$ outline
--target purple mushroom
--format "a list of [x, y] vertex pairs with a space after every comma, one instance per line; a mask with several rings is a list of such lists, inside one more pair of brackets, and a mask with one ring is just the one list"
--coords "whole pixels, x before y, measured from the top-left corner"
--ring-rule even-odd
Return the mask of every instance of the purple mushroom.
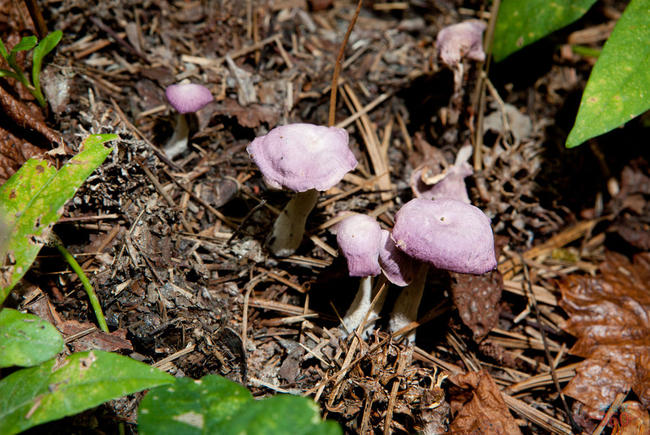
[[300, 244], [304, 235], [306, 219], [315, 205], [318, 197], [318, 191], [325, 191], [338, 183], [345, 174], [356, 167], [357, 161], [348, 145], [348, 135], [345, 129], [301, 123], [296, 123], [274, 128], [268, 134], [258, 137], [247, 147], [247, 151], [262, 173], [266, 182], [272, 187], [291, 189], [297, 193], [288, 203], [275, 221], [268, 243], [270, 249], [273, 254], [280, 257], [292, 255]]
[[470, 20], [463, 22], [448, 26], [444, 28], [438, 33], [436, 41], [437, 52], [442, 62], [452, 69], [454, 73], [454, 78], [455, 88], [459, 88], [463, 74], [462, 58], [466, 58], [478, 61], [485, 61], [485, 55], [482, 45], [482, 36], [487, 24], [478, 20]]
[[454, 164], [439, 173], [431, 175], [427, 172], [428, 167], [425, 163], [413, 171], [410, 182], [411, 188], [416, 197], [430, 200], [448, 198], [460, 200], [468, 204], [470, 203], [464, 179], [473, 174], [473, 170], [470, 164], [467, 162], [472, 153], [473, 149], [471, 145], [465, 145], [459, 150]]
[[[396, 302], [390, 321], [390, 327], [392, 331], [398, 330], [415, 320], [423, 290], [429, 265], [439, 268], [461, 273], [482, 274], [494, 269], [497, 263], [494, 248], [494, 239], [489, 218], [478, 208], [455, 199], [440, 199], [436, 200], [414, 199], [403, 206], [396, 214], [392, 236], [399, 249], [422, 263], [411, 284], [406, 287]], [[415, 339], [414, 333], [409, 336], [410, 341]]]
[[[361, 214], [353, 214], [339, 223], [336, 229], [337, 233], [336, 237], [339, 248], [346, 259], [350, 276], [361, 277], [359, 288], [354, 300], [344, 316], [342, 324], [347, 332], [352, 332], [361, 324], [370, 308], [373, 297], [372, 290], [372, 277], [381, 273], [379, 262], [379, 256], [382, 240], [382, 231], [378, 223], [374, 218]], [[374, 310], [368, 316], [366, 327], [371, 327], [378, 316], [382, 304], [378, 303]]]
[[189, 128], [187, 120], [187, 116], [201, 109], [214, 100], [209, 89], [199, 84], [181, 83], [168, 86], [165, 91], [166, 96], [171, 106], [177, 111], [176, 118], [176, 124], [174, 132], [172, 136], [164, 147], [165, 154], [171, 159], [179, 155], [187, 149], [189, 134]]

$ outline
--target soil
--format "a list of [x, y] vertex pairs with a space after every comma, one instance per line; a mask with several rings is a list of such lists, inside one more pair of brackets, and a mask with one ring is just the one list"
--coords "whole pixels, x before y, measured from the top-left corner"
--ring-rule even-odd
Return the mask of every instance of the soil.
[[[512, 387], [549, 371], [549, 361], [557, 371], [583, 359], [568, 352], [576, 339], [560, 327], [569, 315], [557, 304], [561, 296], [558, 283], [570, 275], [594, 275], [610, 250], [629, 256], [647, 250], [648, 202], [637, 215], [623, 214], [624, 168], [648, 176], [647, 116], [571, 150], [564, 149], [593, 60], [573, 53], [567, 43], [575, 32], [615, 21], [627, 2], [601, 1], [583, 18], [489, 69], [489, 84], [481, 88], [484, 63], [465, 60], [462, 81], [455, 91], [454, 73], [437, 59], [435, 37], [445, 25], [490, 16], [484, 2], [469, 0], [390, 2], [366, 1], [346, 46], [334, 121], [346, 128], [359, 167], [322, 195], [307, 224], [307, 234], [296, 254], [275, 259], [264, 245], [276, 216], [292, 195], [269, 188], [245, 150], [250, 141], [276, 126], [297, 121], [327, 125], [332, 75], [338, 50], [355, 8], [353, 1], [258, 0], [240, 1], [61, 1], [41, 3], [47, 28], [63, 30], [63, 41], [49, 58], [42, 78], [50, 108], [41, 111], [29, 93], [8, 78], [0, 83], [5, 93], [24, 104], [36, 120], [19, 124], [2, 97], [0, 156], [5, 180], [29, 157], [58, 149], [50, 158], [61, 165], [90, 133], [116, 133], [115, 150], [78, 192], [54, 230], [92, 279], [112, 334], [100, 334], [83, 288], [55, 251], [46, 247], [7, 304], [47, 317], [65, 334], [68, 352], [95, 347], [120, 352], [180, 376], [222, 375], [248, 387], [256, 397], [279, 393], [305, 394], [317, 399], [326, 418], [337, 420], [348, 433], [442, 433], [459, 414], [454, 387], [445, 377], [485, 369], [505, 396], [520, 431], [545, 434], [557, 422], [556, 433], [571, 433], [571, 423], [590, 429], [599, 423], [576, 410], [577, 401], [569, 396], [567, 410], [552, 380], [527, 389]], [[345, 334], [339, 326], [359, 284], [338, 252], [333, 228], [344, 212], [368, 213], [389, 230], [400, 207], [413, 197], [410, 175], [417, 166], [451, 165], [460, 147], [470, 143], [481, 156], [466, 181], [470, 201], [491, 217], [500, 261], [497, 271], [478, 277], [439, 271], [430, 272], [419, 312], [415, 344], [389, 332], [388, 318], [400, 288], [386, 286], [387, 299], [376, 327], [366, 338]], [[33, 433], [136, 433], [138, 393], [76, 416], [35, 428]], [[208, 86], [215, 100], [190, 118], [192, 134], [188, 148], [171, 161], [160, 151], [174, 130], [175, 114], [165, 99], [165, 87], [184, 80]], [[9, 46], [36, 30], [22, 2], [0, 1], [0, 37]], [[602, 31], [583, 44], [599, 48], [608, 35]], [[531, 408], [543, 414], [546, 424], [530, 417]], [[563, 386], [576, 373], [569, 371], [559, 380]], [[509, 112], [509, 128], [500, 120]]]

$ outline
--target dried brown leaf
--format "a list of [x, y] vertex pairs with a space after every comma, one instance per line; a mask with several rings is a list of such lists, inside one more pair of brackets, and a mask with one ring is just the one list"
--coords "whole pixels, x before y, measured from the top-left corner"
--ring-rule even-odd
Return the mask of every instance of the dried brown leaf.
[[69, 340], [70, 336], [92, 329], [93, 331], [69, 342], [75, 352], [97, 349], [112, 352], [120, 350], [133, 350], [132, 344], [126, 337], [127, 330], [123, 329], [119, 329], [110, 333], [106, 333], [95, 328], [93, 324], [89, 323], [82, 323], [75, 320], [67, 320], [60, 325], [59, 328], [66, 339]]
[[640, 403], [633, 401], [629, 401], [622, 404], [620, 413], [614, 423], [614, 427], [612, 431], [612, 435], [633, 435], [646, 434], [650, 433], [650, 417], [647, 409], [644, 409]]
[[47, 139], [51, 144], [59, 144], [63, 141], [59, 134], [49, 128], [45, 123], [41, 115], [36, 111], [30, 110], [28, 106], [9, 93], [0, 85], [0, 106], [5, 113], [20, 127], [29, 130], [33, 130], [39, 133]]
[[448, 379], [462, 390], [458, 392], [452, 392], [451, 404], [452, 412], [455, 417], [450, 426], [450, 432], [457, 434], [521, 434], [519, 428], [509, 411], [497, 385], [484, 369], [479, 372], [472, 372], [452, 376]]
[[497, 325], [500, 310], [498, 304], [501, 297], [503, 282], [501, 274], [497, 271], [480, 275], [453, 273], [456, 282], [452, 285], [452, 295], [454, 303], [464, 324], [472, 330], [475, 340], [479, 340], [486, 335]]
[[650, 252], [636, 255], [632, 264], [621, 254], [609, 253], [605, 261], [600, 267], [600, 275], [596, 277], [571, 276], [561, 283], [562, 299], [559, 304], [570, 316], [563, 328], [578, 338], [570, 353], [587, 358], [576, 370], [577, 374], [565, 388], [565, 393], [585, 404], [587, 414], [592, 418], [601, 418], [618, 393], [633, 390], [645, 406], [650, 405]]
[[650, 224], [650, 180], [650, 169], [647, 162], [641, 158], [634, 161], [622, 170], [620, 191], [607, 207], [617, 216], [609, 230], [615, 232], [628, 243], [635, 247], [645, 251], [650, 250], [650, 232], [647, 228]]
[[7, 181], [22, 165], [29, 158], [43, 154], [44, 150], [16, 137], [10, 132], [0, 127], [0, 185]]

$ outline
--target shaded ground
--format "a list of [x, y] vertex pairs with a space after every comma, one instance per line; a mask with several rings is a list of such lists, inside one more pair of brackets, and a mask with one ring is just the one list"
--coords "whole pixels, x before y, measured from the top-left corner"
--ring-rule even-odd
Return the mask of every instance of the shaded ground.
[[[562, 386], [576, 375], [575, 363], [590, 355], [568, 352], [575, 340], [560, 327], [568, 316], [558, 305], [560, 286], [567, 276], [595, 275], [608, 249], [629, 255], [648, 250], [648, 165], [643, 159], [643, 119], [571, 151], [563, 149], [592, 60], [574, 55], [566, 44], [580, 29], [600, 29], [582, 44], [600, 46], [608, 33], [596, 25], [613, 23], [622, 7], [618, 2], [599, 4], [584, 19], [491, 69], [481, 122], [476, 98], [481, 65], [467, 63], [461, 89], [455, 94], [452, 73], [437, 62], [434, 39], [443, 26], [484, 15], [479, 1], [366, 2], [347, 46], [336, 119], [349, 132], [359, 168], [322, 196], [308, 223], [308, 236], [295, 256], [274, 260], [262, 246], [274, 219], [290, 195], [269, 190], [245, 150], [247, 143], [276, 125], [298, 121], [326, 124], [333, 62], [355, 6], [349, 2], [258, 1], [164, 2], [109, 1], [94, 5], [75, 1], [49, 3], [43, 13], [50, 29], [63, 29], [64, 38], [43, 77], [51, 110], [45, 115], [30, 103], [38, 129], [16, 126], [4, 97], [0, 151], [4, 181], [28, 157], [51, 149], [59, 133], [72, 151], [87, 133], [118, 133], [121, 139], [114, 154], [83, 186], [55, 230], [91, 275], [113, 335], [98, 333], [83, 290], [53, 251], [44, 250], [11, 303], [50, 319], [67, 336], [70, 351], [94, 347], [120, 351], [179, 375], [195, 377], [215, 372], [246, 385], [258, 396], [276, 392], [308, 394], [319, 400], [325, 413], [351, 432], [439, 432], [464, 413], [473, 415], [461, 389], [499, 388], [521, 431], [570, 433], [570, 423], [550, 375], [546, 347]], [[422, 306], [415, 349], [387, 334], [386, 319], [398, 289], [390, 289], [384, 315], [374, 335], [365, 341], [343, 337], [336, 314], [346, 311], [359, 282], [349, 278], [330, 229], [342, 211], [370, 213], [389, 229], [398, 208], [413, 196], [409, 184], [413, 168], [432, 160], [452, 162], [460, 145], [477, 143], [475, 133], [482, 121], [485, 129], [474, 175], [468, 179], [470, 198], [492, 218], [500, 255], [498, 272], [475, 278], [444, 272], [431, 274]], [[161, 160], [159, 148], [172, 133], [174, 117], [164, 98], [164, 87], [185, 79], [209, 86], [216, 100], [197, 114], [190, 148], [173, 162]], [[136, 398], [128, 397], [51, 426], [51, 430], [115, 432], [121, 422], [134, 431]], [[11, 47], [22, 35], [33, 33], [29, 15], [13, 2], [0, 2], [0, 36]], [[575, 421], [590, 431], [603, 415], [590, 414], [568, 397]], [[7, 94], [29, 102], [30, 95], [9, 79], [0, 84]], [[467, 379], [463, 373], [485, 369], [491, 380]], [[508, 112], [509, 130], [500, 119]]]

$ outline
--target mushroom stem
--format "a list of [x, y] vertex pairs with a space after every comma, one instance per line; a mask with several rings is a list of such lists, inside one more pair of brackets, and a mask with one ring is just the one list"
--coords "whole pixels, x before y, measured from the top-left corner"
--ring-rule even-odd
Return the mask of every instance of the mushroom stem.
[[185, 151], [188, 146], [189, 132], [189, 128], [185, 114], [177, 113], [176, 118], [175, 128], [172, 136], [163, 147], [165, 154], [169, 159], [173, 159]]
[[304, 192], [298, 192], [287, 204], [275, 221], [272, 232], [267, 241], [269, 248], [274, 255], [280, 257], [284, 257], [292, 255], [299, 246], [302, 241], [305, 230], [306, 219], [309, 215], [315, 206], [318, 198], [318, 192], [314, 189], [310, 189]]
[[[417, 315], [423, 292], [429, 267], [427, 264], [422, 263], [419, 266], [411, 283], [402, 290], [395, 303], [393, 310], [390, 315], [389, 326], [391, 332], [396, 332], [406, 326], [410, 323], [417, 320]], [[414, 343], [416, 335], [415, 330], [406, 335], [409, 342]]]
[[366, 314], [370, 311], [368, 315], [367, 321], [361, 337], [365, 338], [373, 330], [372, 326], [378, 317], [385, 300], [385, 291], [373, 308], [372, 300], [376, 297], [381, 285], [377, 286], [373, 288], [371, 275], [361, 278], [357, 294], [351, 305], [347, 311], [342, 321], [342, 326], [348, 334], [353, 332], [364, 321]]

